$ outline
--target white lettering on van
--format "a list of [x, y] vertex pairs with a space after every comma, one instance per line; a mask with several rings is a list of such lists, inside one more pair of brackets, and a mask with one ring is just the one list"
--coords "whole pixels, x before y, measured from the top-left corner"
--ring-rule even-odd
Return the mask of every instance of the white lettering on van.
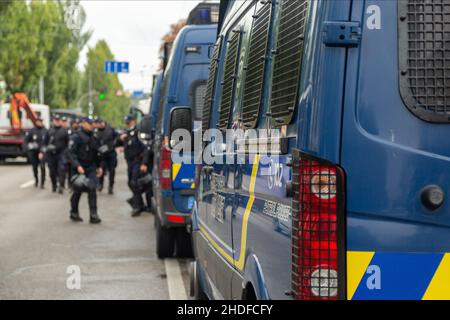
[[367, 11], [366, 11], [369, 16], [368, 16], [366, 25], [369, 30], [380, 30], [381, 28], [381, 10], [379, 6], [377, 5], [372, 5], [368, 6]]

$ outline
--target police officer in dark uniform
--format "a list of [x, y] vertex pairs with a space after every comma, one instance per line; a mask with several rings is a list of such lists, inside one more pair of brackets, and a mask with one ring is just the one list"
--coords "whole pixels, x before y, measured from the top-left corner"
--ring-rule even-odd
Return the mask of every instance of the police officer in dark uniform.
[[[152, 146], [150, 145], [146, 145], [145, 148], [142, 164], [141, 163], [140, 170], [142, 174], [152, 173], [150, 171], [152, 170], [153, 166], [153, 153]], [[152, 212], [152, 202], [151, 202], [153, 195], [153, 190], [150, 186], [145, 192], [145, 196], [147, 205], [145, 208], [145, 211], [150, 212]]]
[[[80, 119], [76, 118], [71, 122], [70, 128], [68, 131], [69, 137], [69, 141], [71, 141], [73, 137], [80, 129]], [[68, 183], [70, 188], [71, 186], [71, 181], [73, 174], [72, 175], [73, 170], [72, 169], [72, 165], [70, 159], [70, 155], [69, 153], [70, 151], [68, 147], [67, 152], [67, 165]]]
[[[47, 133], [44, 143], [47, 157], [47, 161], [50, 173], [50, 176], [52, 184], [52, 191], [55, 192], [58, 190], [59, 194], [63, 194], [65, 179], [65, 152], [68, 146], [69, 138], [68, 131], [62, 127], [62, 123], [61, 119], [57, 114], [53, 118], [53, 126]], [[59, 187], [57, 186], [59, 181]]]
[[45, 163], [43, 151], [44, 142], [47, 132], [47, 130], [43, 124], [43, 120], [39, 117], [37, 118], [35, 127], [26, 133], [25, 140], [25, 146], [30, 161], [32, 165], [33, 172], [35, 180], [35, 187], [38, 187], [39, 183], [39, 168], [41, 172], [41, 178], [40, 185], [41, 189], [44, 189], [45, 180], [46, 172], [45, 167]]
[[100, 145], [99, 151], [102, 157], [103, 169], [103, 175], [99, 179], [99, 191], [101, 192], [103, 188], [104, 181], [104, 177], [107, 171], [109, 178], [109, 182], [108, 193], [113, 195], [113, 190], [115, 179], [115, 173], [117, 165], [117, 154], [115, 150], [116, 145], [118, 136], [116, 130], [102, 119], [99, 119], [99, 121], [96, 133], [97, 138], [99, 139]]
[[[139, 125], [140, 139], [144, 143], [145, 147], [143, 159], [140, 169], [143, 175], [151, 173], [153, 166], [153, 158], [154, 156], [153, 151], [154, 133], [154, 129], [152, 126], [152, 117], [146, 114]], [[145, 211], [152, 212], [152, 205], [151, 201], [153, 196], [153, 191], [151, 186], [144, 190], [147, 207], [146, 205]]]
[[[96, 187], [98, 183], [97, 178], [102, 175], [101, 158], [98, 151], [99, 147], [99, 142], [93, 133], [93, 122], [92, 118], [87, 117], [82, 119], [81, 125], [81, 129], [73, 135], [70, 142], [69, 157], [72, 165], [73, 175], [83, 175], [90, 180], [90, 183], [93, 187], [87, 189], [88, 197], [88, 201], [90, 213], [90, 223], [95, 224], [101, 223], [101, 220], [98, 215], [97, 206], [97, 202]], [[71, 198], [71, 204], [70, 219], [76, 222], [81, 222], [83, 221], [79, 214], [79, 203], [81, 196], [81, 191], [74, 188]]]
[[131, 204], [133, 208], [132, 213], [133, 217], [139, 216], [144, 209], [144, 205], [142, 197], [142, 192], [138, 184], [138, 180], [142, 175], [140, 169], [144, 155], [145, 147], [138, 137], [138, 132], [136, 126], [136, 119], [131, 115], [125, 116], [125, 121], [128, 128], [126, 133], [122, 134], [120, 138], [123, 143], [125, 156], [128, 166], [128, 184], [133, 194]]

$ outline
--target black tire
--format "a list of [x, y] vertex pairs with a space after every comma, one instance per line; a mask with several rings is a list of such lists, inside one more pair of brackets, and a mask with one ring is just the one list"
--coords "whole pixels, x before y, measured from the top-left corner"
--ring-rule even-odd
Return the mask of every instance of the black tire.
[[193, 256], [193, 252], [191, 236], [192, 235], [187, 232], [186, 228], [177, 228], [176, 233], [176, 256], [179, 258], [192, 258]]
[[204, 292], [200, 285], [199, 276], [198, 265], [197, 261], [193, 261], [191, 264], [190, 270], [191, 276], [191, 286], [190, 291], [191, 298], [192, 296], [194, 300], [201, 301], [208, 300], [207, 296]]
[[175, 246], [175, 233], [173, 229], [167, 228], [161, 225], [158, 217], [155, 217], [157, 226], [156, 229], [156, 250], [158, 258], [162, 259], [169, 258], [174, 256]]

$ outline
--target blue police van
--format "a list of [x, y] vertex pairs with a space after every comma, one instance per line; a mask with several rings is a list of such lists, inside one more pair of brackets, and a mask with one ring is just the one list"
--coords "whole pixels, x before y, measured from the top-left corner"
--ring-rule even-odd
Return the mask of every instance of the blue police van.
[[170, 50], [170, 54], [165, 71], [155, 89], [161, 84], [158, 111], [154, 113], [157, 117], [154, 144], [153, 194], [152, 205], [156, 215], [157, 255], [161, 258], [176, 256], [181, 257], [192, 256], [191, 237], [187, 227], [191, 224], [190, 214], [194, 201], [195, 187], [195, 168], [193, 163], [172, 162], [172, 146], [169, 139], [170, 130], [185, 128], [191, 130], [194, 120], [201, 117], [204, 95], [206, 91], [206, 83], [209, 74], [210, 50], [217, 36], [217, 21], [213, 19], [214, 8], [218, 9], [218, 4], [210, 4], [202, 4], [194, 9], [189, 18], [188, 25], [180, 31]]
[[[244, 139], [244, 149], [226, 149], [205, 133], [204, 151], [211, 145], [216, 157], [245, 157], [245, 163], [204, 163], [197, 168], [198, 191], [192, 211], [192, 224], [195, 258], [191, 272], [191, 292], [197, 298], [333, 300], [340, 299], [450, 299], [450, 293], [450, 183], [450, 127], [450, 4], [447, 0], [424, 1], [345, 0], [335, 1], [280, 0], [276, 1], [221, 1], [221, 14], [224, 18], [214, 50], [203, 110], [203, 129], [240, 129], [244, 132], [257, 132]], [[259, 147], [264, 139], [273, 147], [269, 154]]]

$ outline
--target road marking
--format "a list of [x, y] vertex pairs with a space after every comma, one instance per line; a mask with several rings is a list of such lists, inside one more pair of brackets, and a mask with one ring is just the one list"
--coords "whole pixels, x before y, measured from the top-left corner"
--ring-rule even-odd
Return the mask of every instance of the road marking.
[[187, 300], [187, 296], [185, 286], [183, 281], [180, 267], [178, 261], [175, 259], [164, 259], [165, 265], [169, 294], [170, 300]]
[[35, 181], [34, 180], [30, 180], [30, 181], [24, 183], [19, 187], [22, 189], [28, 188], [34, 185], [35, 183]]

